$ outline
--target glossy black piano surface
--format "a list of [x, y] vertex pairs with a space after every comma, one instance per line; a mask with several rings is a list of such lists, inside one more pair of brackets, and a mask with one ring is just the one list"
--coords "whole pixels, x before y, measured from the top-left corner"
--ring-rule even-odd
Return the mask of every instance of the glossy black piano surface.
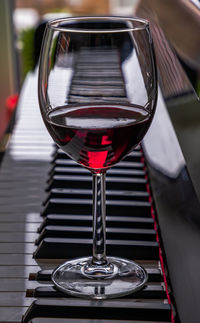
[[37, 97], [37, 70], [27, 77], [21, 93], [16, 124], [0, 170], [0, 322], [58, 323], [77, 322], [84, 323], [133, 322], [144, 323], [167, 322], [198, 323], [200, 315], [199, 301], [200, 297], [200, 281], [198, 277], [200, 270], [199, 246], [200, 242], [200, 208], [199, 201], [200, 153], [198, 149], [198, 133], [200, 128], [199, 105], [189, 81], [176, 88], [174, 94], [164, 87], [161, 79], [157, 109], [152, 126], [141, 146], [120, 163], [108, 172], [107, 183], [107, 253], [134, 259], [144, 265], [149, 275], [149, 280], [144, 289], [137, 293], [120, 299], [97, 302], [69, 297], [55, 290], [50, 281], [50, 275], [53, 268], [65, 259], [91, 253], [91, 181], [90, 174], [65, 156], [61, 151], [56, 149], [43, 125], [39, 111]]

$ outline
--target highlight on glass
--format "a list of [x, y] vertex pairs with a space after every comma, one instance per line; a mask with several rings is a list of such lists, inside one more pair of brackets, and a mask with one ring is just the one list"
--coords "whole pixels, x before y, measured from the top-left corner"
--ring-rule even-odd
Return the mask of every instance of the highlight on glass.
[[91, 172], [93, 181], [93, 227], [93, 248], [91, 248], [91, 255], [67, 261], [53, 271], [52, 280], [57, 288], [62, 291], [75, 296], [97, 299], [113, 298], [129, 294], [142, 288], [147, 281], [147, 274], [144, 268], [131, 260], [106, 255], [106, 220], [105, 181], [106, 171], [124, 158], [140, 143], [150, 126], [155, 111], [157, 96], [157, 85], [156, 68], [151, 35], [148, 22], [139, 18], [112, 17], [76, 17], [57, 19], [48, 23], [46, 28], [41, 52], [39, 68], [38, 94], [41, 114], [47, 129], [54, 141], [68, 156]]

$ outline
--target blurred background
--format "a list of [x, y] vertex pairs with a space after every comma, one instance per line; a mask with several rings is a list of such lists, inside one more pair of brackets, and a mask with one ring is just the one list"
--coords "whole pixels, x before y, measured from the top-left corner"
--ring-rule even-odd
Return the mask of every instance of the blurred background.
[[55, 18], [65, 16], [98, 15], [126, 15], [131, 16], [133, 13], [133, 8], [136, 6], [137, 0], [47, 0], [0, 0], [0, 37], [1, 41], [0, 60], [0, 70], [1, 74], [0, 85], [0, 154], [5, 150], [8, 139], [7, 137], [13, 125], [15, 118], [15, 110], [22, 85], [28, 72], [33, 71], [37, 64], [40, 51], [40, 46], [46, 21]]
[[64, 0], [12, 0], [11, 3], [13, 6], [13, 20], [16, 40], [16, 44], [20, 60], [20, 77], [22, 81], [29, 70], [33, 68], [35, 63], [34, 50], [34, 37], [37, 30], [42, 22], [51, 19], [61, 16], [99, 15], [126, 15], [131, 16], [138, 0]]
[[[45, 23], [50, 19], [65, 16], [98, 15], [108, 15], [133, 16], [134, 12], [138, 5], [139, 0], [0, 0], [0, 36], [1, 40], [0, 61], [0, 70], [1, 74], [0, 83], [0, 153], [5, 150], [7, 139], [7, 135], [12, 127], [15, 119], [15, 109], [17, 105], [19, 94], [23, 83], [28, 72], [34, 71], [38, 61], [43, 33], [45, 27]], [[196, 89], [196, 93], [200, 93], [200, 89], [199, 72], [198, 74], [189, 68], [188, 70], [190, 79]], [[168, 96], [171, 96], [172, 91], [169, 86], [176, 88], [177, 82], [167, 80], [163, 86]], [[161, 42], [157, 36], [156, 52], [160, 51]], [[198, 5], [200, 0], [191, 0]], [[140, 2], [146, 4], [146, 2], [140, 0]], [[163, 72], [166, 76], [165, 69]], [[156, 31], [155, 33], [160, 34]]]

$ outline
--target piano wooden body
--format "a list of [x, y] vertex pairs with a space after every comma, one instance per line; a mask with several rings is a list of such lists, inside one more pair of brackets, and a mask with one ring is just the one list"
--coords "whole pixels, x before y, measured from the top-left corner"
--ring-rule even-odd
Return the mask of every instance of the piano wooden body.
[[[40, 115], [37, 97], [37, 70], [29, 74], [23, 86], [19, 102], [16, 124], [0, 168], [0, 322], [47, 323], [79, 322], [84, 323], [132, 322], [144, 323], [167, 322], [196, 323], [200, 322], [200, 281], [199, 277], [200, 269], [200, 207], [199, 203], [200, 191], [200, 155], [199, 151], [200, 107], [188, 81], [166, 97], [162, 85], [159, 91], [157, 110], [152, 125], [141, 146], [136, 148], [128, 157], [108, 172], [107, 181], [107, 253], [137, 260], [146, 268], [149, 276], [148, 282], [144, 289], [132, 295], [117, 300], [94, 301], [67, 296], [55, 290], [50, 279], [51, 270], [66, 259], [91, 254], [91, 178], [89, 172], [77, 165], [56, 148], [45, 128]], [[173, 59], [168, 64], [174, 64]]]

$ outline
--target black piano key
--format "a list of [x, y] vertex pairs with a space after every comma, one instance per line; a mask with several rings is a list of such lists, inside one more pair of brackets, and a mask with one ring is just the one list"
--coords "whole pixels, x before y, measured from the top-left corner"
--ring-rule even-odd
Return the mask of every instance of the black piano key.
[[[63, 167], [55, 166], [50, 173], [50, 175], [65, 175], [69, 174], [70, 175], [74, 174], [75, 175], [86, 174], [90, 174], [89, 170], [86, 169], [82, 167]], [[108, 171], [107, 176], [121, 176], [119, 177], [125, 176], [144, 177], [145, 173], [145, 171], [141, 169], [121, 169], [113, 168]]]
[[163, 282], [163, 276], [160, 269], [158, 268], [145, 268], [147, 272], [148, 276], [148, 282]]
[[[37, 259], [67, 259], [86, 256], [91, 255], [92, 251], [92, 241], [88, 239], [84, 239], [54, 238], [44, 238], [34, 253], [34, 257]], [[159, 260], [159, 250], [158, 243], [150, 241], [110, 240], [106, 241], [107, 250], [107, 254], [109, 255], [132, 259], [155, 260]]]
[[[52, 189], [53, 188], [64, 188], [68, 187], [73, 188], [77, 188], [91, 189], [92, 185], [92, 176], [90, 175], [86, 176], [86, 175], [79, 176], [77, 175], [71, 176], [73, 175], [64, 176], [66, 175], [54, 175], [48, 185], [46, 190], [48, 191]], [[140, 190], [145, 191], [146, 189], [146, 184], [147, 182], [145, 178], [123, 177], [111, 177], [107, 176], [106, 181], [106, 185], [107, 189], [113, 189], [113, 187], [117, 190]]]
[[110, 87], [112, 86], [107, 87], [106, 85], [101, 87], [95, 86], [94, 85], [89, 87], [90, 86], [82, 86], [72, 85], [70, 91], [70, 97], [73, 96], [85, 96], [86, 92], [84, 91], [87, 91], [87, 97], [94, 98], [92, 97], [97, 97], [100, 95], [102, 95], [102, 90], [103, 92], [103, 96], [106, 97], [114, 97], [118, 98], [119, 97], [124, 97], [125, 99], [125, 92], [124, 88], [118, 87]]
[[[113, 166], [113, 169], [142, 169], [144, 168], [144, 164], [140, 162], [136, 162], [123, 160], [124, 161], [119, 162], [117, 165]], [[53, 166], [54, 167], [59, 166], [76, 167], [81, 167], [79, 164], [75, 163], [76, 162], [72, 160], [67, 157], [65, 158], [57, 158], [56, 153], [52, 162]], [[109, 174], [110, 169], [106, 172]]]
[[62, 299], [44, 299], [46, 298], [34, 301], [25, 314], [22, 319], [22, 323], [28, 323], [32, 319], [37, 317], [68, 318], [78, 318], [101, 319], [105, 319], [116, 320], [114, 319], [130, 320], [133, 318], [136, 320], [146, 320], [159, 322], [160, 321], [167, 322], [171, 322], [171, 308], [169, 304], [161, 302], [156, 302], [149, 300], [150, 301], [145, 300], [135, 301], [132, 299], [124, 299], [100, 301], [70, 298]]
[[[143, 156], [143, 152], [142, 154], [141, 150], [137, 149], [135, 150], [134, 150], [126, 156], [127, 157], [123, 160], [128, 161], [136, 161], [141, 162], [141, 157]], [[69, 158], [65, 152], [63, 151], [61, 150], [63, 149], [58, 148], [55, 153], [56, 157], [56, 159], [63, 158]]]
[[[137, 292], [128, 295], [123, 298], [142, 299], [165, 299], [166, 297], [166, 293], [162, 285], [160, 284], [150, 284], [148, 285], [147, 285], [141, 290]], [[55, 289], [55, 287], [53, 286], [40, 286], [33, 289], [27, 289], [27, 294], [26, 292], [27, 297], [42, 298], [64, 298], [69, 297], [68, 295]]]
[[[38, 231], [39, 233], [43, 230], [45, 226], [49, 225], [70, 226], [68, 225], [75, 226], [91, 226], [92, 228], [92, 216], [90, 215], [84, 215], [82, 214], [78, 215], [72, 214], [74, 215], [60, 214], [48, 214], [44, 219], [40, 226], [38, 227]], [[152, 218], [148, 217], [139, 217], [133, 216], [135, 217], [117, 216], [106, 216], [106, 227], [111, 227], [130, 228], [134, 228], [153, 229], [154, 227], [154, 222]]]
[[78, 168], [82, 166], [80, 165], [73, 160], [71, 159], [66, 155], [65, 158], [58, 158], [57, 154], [57, 150], [52, 154], [52, 158], [51, 162], [52, 166], [51, 169], [52, 169], [57, 166], [59, 166], [74, 167], [72, 168], [76, 167]]
[[29, 280], [36, 280], [41, 282], [50, 281], [51, 281], [52, 270], [51, 269], [48, 269], [44, 270], [40, 270], [37, 272], [31, 272], [29, 275]]
[[[68, 214], [68, 213], [73, 214], [91, 214], [92, 208], [92, 199], [74, 199], [67, 198], [63, 199], [50, 199], [42, 212], [42, 216], [46, 216], [46, 215], [51, 213]], [[117, 215], [134, 216], [151, 216], [150, 210], [151, 204], [145, 201], [134, 201], [112, 200], [108, 200], [106, 203], [106, 211], [108, 215], [113, 214]]]
[[[91, 62], [96, 65], [106, 66], [110, 64], [112, 65], [114, 63], [118, 65], [118, 73], [120, 72], [119, 69], [119, 60], [118, 56], [116, 52], [109, 53], [107, 52], [106, 58], [102, 55], [100, 55], [104, 52], [100, 50], [98, 52], [97, 50], [92, 52], [88, 50], [89, 51], [85, 50], [84, 52], [81, 52], [81, 54], [78, 58], [77, 63], [78, 66], [82, 66], [83, 65], [87, 66], [91, 64]], [[106, 79], [110, 80], [110, 78], [106, 73], [106, 77], [103, 77], [101, 80], [101, 84]], [[96, 76], [98, 80], [100, 76], [96, 73]], [[122, 77], [120, 73], [120, 75], [119, 80], [122, 81]], [[73, 77], [73, 82], [75, 78], [76, 79], [77, 78]], [[79, 78], [76, 80], [81, 80], [81, 78]]]
[[[76, 71], [83, 71], [94, 70], [94, 68], [97, 72], [99, 69], [102, 70], [102, 63], [100, 63], [96, 61], [92, 62], [94, 63], [90, 65], [87, 63], [80, 63], [79, 60], [77, 60], [78, 64], [77, 63]], [[119, 63], [117, 62], [104, 62], [103, 65], [105, 67], [109, 69], [107, 70], [118, 69], [119, 71]], [[110, 87], [115, 87], [115, 86], [119, 87], [119, 85], [123, 86], [123, 84], [122, 79], [120, 83], [121, 84], [116, 84], [115, 82], [114, 86], [112, 83], [112, 85], [108, 83], [103, 83], [106, 82], [102, 79], [101, 83], [97, 85], [109, 86]], [[79, 85], [80, 80], [77, 80], [77, 82], [74, 82], [75, 78], [74, 78], [72, 82], [73, 86], [75, 84]], [[106, 77], [105, 80], [107, 79]], [[92, 81], [91, 84], [92, 86]], [[92, 59], [92, 56], [91, 57]], [[82, 86], [82, 83], [81, 84]]]
[[[88, 239], [92, 238], [92, 227], [88, 226], [90, 227], [84, 226], [85, 227], [77, 226], [46, 226], [42, 231], [36, 241], [36, 245], [37, 245], [45, 238], [49, 237], [72, 238], [84, 238]], [[137, 240], [150, 241], [156, 241], [156, 234], [155, 230], [147, 229], [124, 228], [115, 228], [110, 227], [106, 228], [106, 235], [107, 239]]]
[[[95, 320], [95, 319], [91, 321], [90, 319], [83, 319], [77, 318], [79, 319], [74, 319], [68, 318], [70, 319], [64, 318], [65, 319], [59, 318], [43, 318], [39, 317], [41, 318], [35, 318], [28, 322], [31, 323], [110, 323], [114, 321], [108, 320]], [[114, 323], [126, 323], [124, 322], [131, 323], [165, 323], [167, 322], [155, 321], [144, 321], [132, 320], [132, 319], [127, 321], [121, 320], [115, 320]]]
[[[69, 238], [77, 238], [75, 237], [82, 238], [91, 239], [93, 230], [92, 231], [92, 226], [86, 227], [88, 226], [63, 226], [46, 226], [42, 231], [35, 243], [36, 243], [37, 246], [44, 238], [52, 237]], [[122, 228], [117, 228], [107, 227], [106, 230], [106, 235], [107, 239], [113, 239], [132, 240], [155, 241], [156, 241], [156, 234], [155, 230], [147, 229]]]
[[[99, 97], [97, 96], [82, 96], [78, 94], [75, 95], [71, 94], [73, 95], [69, 95], [68, 102], [71, 104], [77, 104], [79, 103], [84, 104], [91, 103], [91, 97], [94, 103], [99, 101]], [[128, 99], [123, 96], [102, 96], [102, 100], [115, 104], [117, 99], [118, 104], [127, 104], [129, 103]]]
[[74, 78], [72, 82], [72, 84], [83, 85], [94, 85], [98, 86], [103, 84], [102, 83], [105, 85], [110, 86], [112, 80], [112, 87], [113, 86], [114, 86], [118, 87], [123, 85], [123, 81], [119, 78], [111, 78], [113, 79], [111, 80], [108, 78], [104, 78], [98, 77], [100, 78], [93, 78], [91, 79], [87, 77], [86, 78], [82, 78], [80, 79]]
[[[130, 161], [132, 157], [133, 160], [135, 157], [137, 158], [142, 156], [142, 153], [140, 149], [141, 148], [137, 148], [135, 149], [130, 153], [129, 154], [124, 160], [127, 161], [129, 159]], [[66, 153], [60, 148], [58, 148], [55, 144], [55, 148], [54, 157], [55, 157], [59, 159], [60, 158], [65, 158], [70, 159]]]
[[103, 81], [104, 86], [110, 86], [112, 80], [112, 82], [112, 86], [118, 87], [118, 88], [123, 85], [123, 81], [118, 78], [114, 79], [113, 77], [111, 80], [106, 78], [92, 78], [92, 79], [85, 77], [87, 78], [78, 79], [74, 78], [72, 84], [75, 85], [90, 86], [92, 85], [97, 86], [101, 86]]
[[[93, 70], [89, 70], [86, 72], [84, 72], [84, 78], [95, 78], [102, 77], [107, 78], [108, 76], [107, 69], [106, 71], [102, 69], [97, 71]], [[109, 78], [111, 81], [111, 78], [121, 78], [121, 73], [119, 69], [109, 70]], [[75, 74], [74, 78], [80, 79], [83, 78], [83, 72], [81, 71], [77, 71]], [[110, 98], [110, 93], [109, 96]], [[85, 97], [85, 94], [84, 95]], [[99, 99], [99, 96], [98, 97]]]
[[[81, 189], [75, 188], [77, 189], [59, 188], [53, 188], [49, 193], [43, 205], [45, 205], [47, 201], [51, 198], [75, 198], [84, 199], [84, 198], [88, 199], [92, 199], [92, 190], [86, 189]], [[113, 190], [106, 190], [106, 201], [116, 199], [120, 197], [121, 200], [125, 200], [144, 201], [148, 201], [149, 199], [149, 195], [147, 192], [143, 191], [133, 191], [117, 190], [119, 191]]]
[[[44, 282], [47, 281], [51, 281], [51, 278], [52, 270], [48, 269], [44, 270], [41, 270], [37, 272], [38, 273], [33, 272], [30, 274], [29, 279], [34, 279], [38, 281]], [[162, 282], [163, 280], [163, 278], [160, 269], [156, 268], [145, 268], [148, 274], [148, 282]]]

